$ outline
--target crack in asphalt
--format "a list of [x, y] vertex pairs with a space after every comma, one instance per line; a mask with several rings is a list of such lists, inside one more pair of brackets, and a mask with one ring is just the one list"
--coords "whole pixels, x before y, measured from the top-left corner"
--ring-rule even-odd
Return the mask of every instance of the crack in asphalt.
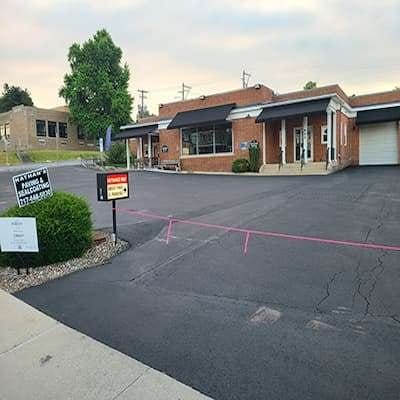
[[[374, 265], [370, 269], [360, 273], [361, 259], [358, 262], [355, 271], [356, 276], [354, 280], [355, 284], [352, 299], [352, 308], [354, 308], [356, 297], [357, 295], [361, 297], [365, 304], [364, 317], [370, 316], [374, 317], [378, 316], [371, 311], [371, 306], [377, 283], [385, 270], [384, 266], [383, 259], [388, 253], [384, 251], [376, 257]], [[381, 230], [384, 225], [384, 218], [388, 216], [388, 212], [386, 211], [387, 201], [385, 197], [383, 197], [381, 206], [377, 214], [375, 227], [369, 227], [365, 237], [364, 242], [367, 242], [372, 232]], [[400, 322], [396, 315], [387, 315], [379, 315], [379, 317], [385, 317], [390, 318], [397, 322]], [[357, 200], [366, 195], [372, 185], [371, 183], [360, 195]], [[369, 285], [369, 289], [363, 290]], [[366, 279], [363, 278], [367, 275]]]
[[362, 192], [355, 198], [354, 202], [359, 202], [366, 194], [370, 189], [372, 187], [373, 183], [369, 183], [371, 184], [368, 184]]
[[[387, 257], [387, 252], [382, 252], [382, 254], [378, 255], [375, 259], [374, 265], [371, 268], [360, 273], [360, 260], [358, 263], [356, 268], [355, 287], [353, 294], [353, 303], [352, 305], [354, 309], [355, 300], [357, 296], [361, 297], [365, 304], [364, 313], [364, 317], [370, 316], [374, 317], [378, 316], [371, 310], [373, 301], [373, 298], [377, 284], [385, 269], [383, 260], [386, 255]], [[393, 316], [387, 315], [378, 315], [381, 317], [387, 317], [391, 318]]]
[[336, 271], [338, 272], [334, 272], [329, 280], [325, 283], [325, 287], [326, 293], [322, 298], [317, 304], [314, 309], [318, 312], [323, 312], [320, 307], [330, 296], [331, 294], [331, 290], [330, 292], [331, 287], [334, 283], [339, 275], [340, 275], [345, 272], [343, 271]]

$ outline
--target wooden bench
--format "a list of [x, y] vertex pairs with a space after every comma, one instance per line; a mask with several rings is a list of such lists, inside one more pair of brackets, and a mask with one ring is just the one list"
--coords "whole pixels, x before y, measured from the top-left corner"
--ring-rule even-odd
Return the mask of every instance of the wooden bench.
[[162, 169], [175, 169], [176, 171], [180, 171], [181, 169], [181, 167], [180, 160], [161, 160], [161, 161], [160, 165]]

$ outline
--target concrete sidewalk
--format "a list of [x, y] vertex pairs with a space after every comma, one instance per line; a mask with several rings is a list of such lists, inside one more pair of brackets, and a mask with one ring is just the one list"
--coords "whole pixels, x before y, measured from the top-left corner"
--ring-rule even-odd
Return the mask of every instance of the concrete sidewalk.
[[209, 398], [165, 375], [62, 324], [47, 316], [0, 289], [0, 400], [58, 399], [82, 399], [154, 400], [158, 399], [169, 400], [205, 400]]
[[81, 165], [81, 159], [74, 159], [72, 160], [64, 160], [48, 162], [38, 162], [24, 163], [12, 165], [0, 165], [0, 172], [16, 172], [28, 170], [33, 170], [38, 169], [44, 167], [52, 168], [61, 167]]

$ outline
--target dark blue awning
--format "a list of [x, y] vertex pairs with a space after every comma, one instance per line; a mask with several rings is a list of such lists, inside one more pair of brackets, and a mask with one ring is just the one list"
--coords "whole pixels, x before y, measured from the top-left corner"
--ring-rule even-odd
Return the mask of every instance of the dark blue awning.
[[153, 125], [140, 126], [140, 125], [136, 127], [134, 126], [121, 130], [120, 131], [120, 132], [113, 137], [113, 140], [119, 140], [133, 138], [146, 136], [150, 134], [154, 136], [158, 136], [158, 124], [151, 124]]
[[400, 106], [396, 107], [391, 107], [376, 109], [371, 110], [359, 111], [357, 113], [356, 123], [360, 125], [361, 124], [374, 123], [383, 122], [396, 121], [400, 120]]
[[262, 122], [273, 119], [280, 119], [291, 116], [300, 115], [305, 115], [320, 112], [324, 112], [326, 111], [330, 101], [330, 98], [323, 98], [325, 99], [310, 100], [293, 103], [285, 104], [283, 105], [271, 106], [264, 108], [257, 118], [255, 122]]
[[221, 123], [225, 122], [229, 114], [235, 106], [235, 103], [234, 103], [212, 107], [181, 112], [177, 113], [173, 119], [168, 126], [167, 129], [175, 129], [190, 126], [196, 126], [203, 125], [211, 123]]

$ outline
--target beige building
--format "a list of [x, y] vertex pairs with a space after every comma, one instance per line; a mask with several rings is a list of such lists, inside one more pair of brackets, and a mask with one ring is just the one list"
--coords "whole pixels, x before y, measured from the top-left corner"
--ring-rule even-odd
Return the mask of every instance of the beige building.
[[34, 107], [20, 105], [7, 112], [0, 114], [0, 137], [3, 148], [4, 146], [4, 137], [8, 142], [8, 148], [17, 151], [23, 151], [43, 149], [88, 150], [95, 150], [95, 142], [92, 140], [86, 140], [84, 134], [75, 124], [71, 122], [68, 107], [64, 106], [51, 109], [45, 109]]

